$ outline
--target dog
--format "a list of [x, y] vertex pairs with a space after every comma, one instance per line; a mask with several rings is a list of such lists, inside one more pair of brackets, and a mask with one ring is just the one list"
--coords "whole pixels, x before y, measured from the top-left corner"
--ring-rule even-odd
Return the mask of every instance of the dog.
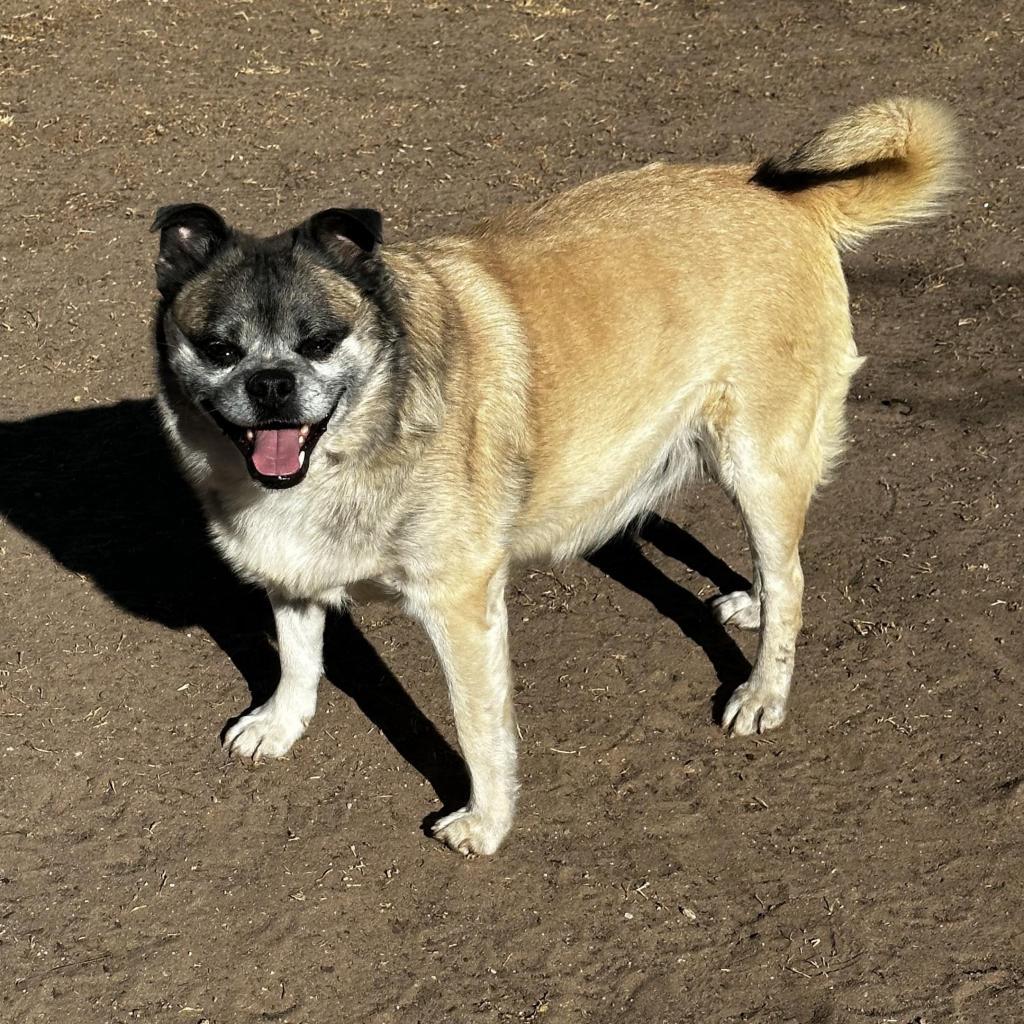
[[464, 854], [493, 854], [510, 829], [518, 787], [505, 588], [514, 566], [570, 558], [603, 544], [703, 471], [719, 481], [741, 512], [753, 556], [753, 588], [715, 598], [712, 611], [721, 623], [761, 630], [753, 671], [728, 702], [722, 725], [739, 736], [776, 728], [785, 717], [804, 587], [798, 550], [809, 502], [843, 448], [845, 395], [861, 360], [853, 339], [840, 253], [877, 229], [931, 214], [954, 185], [955, 129], [945, 108], [924, 100], [894, 99], [862, 107], [819, 133], [788, 157], [750, 166], [653, 165], [617, 173], [488, 220], [462, 235], [384, 246], [379, 212], [360, 208], [331, 208], [274, 237], [255, 237], [230, 227], [217, 211], [192, 202], [158, 210], [156, 342], [161, 420], [186, 476], [201, 499], [215, 546], [240, 577], [267, 589], [275, 619], [282, 673], [274, 695], [227, 730], [224, 745], [236, 756], [255, 760], [286, 755], [315, 714], [326, 609], [381, 594], [396, 600], [425, 627], [443, 668], [472, 788], [468, 805], [436, 822], [434, 835]]

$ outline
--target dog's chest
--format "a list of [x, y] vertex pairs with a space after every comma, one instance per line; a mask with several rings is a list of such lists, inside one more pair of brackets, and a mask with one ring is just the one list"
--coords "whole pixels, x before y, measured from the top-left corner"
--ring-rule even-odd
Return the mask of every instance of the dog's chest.
[[277, 494], [243, 509], [219, 512], [211, 515], [212, 534], [217, 548], [237, 573], [247, 580], [296, 598], [312, 599], [330, 603], [337, 600], [346, 587], [358, 581], [379, 578], [383, 573], [382, 545], [374, 530], [368, 528], [364, 518], [337, 505], [328, 512], [311, 507], [309, 503], [292, 501], [289, 494]]

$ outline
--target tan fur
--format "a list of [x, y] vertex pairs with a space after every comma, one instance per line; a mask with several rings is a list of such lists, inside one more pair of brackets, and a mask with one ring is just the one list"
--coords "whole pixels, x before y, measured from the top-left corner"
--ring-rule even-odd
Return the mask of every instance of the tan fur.
[[[800, 617], [802, 581], [798, 549], [809, 499], [840, 451], [847, 384], [859, 365], [837, 247], [880, 225], [925, 213], [947, 185], [950, 129], [946, 116], [927, 103], [894, 101], [860, 109], [773, 168], [784, 174], [815, 172], [819, 184], [793, 191], [754, 184], [750, 167], [651, 166], [602, 178], [535, 205], [494, 218], [464, 236], [385, 248], [384, 256], [401, 285], [414, 385], [401, 412], [401, 443], [371, 454], [367, 442], [377, 410], [371, 394], [325, 442], [305, 481], [291, 492], [261, 492], [245, 480], [234, 490], [194, 471], [207, 503], [216, 540], [231, 562], [249, 578], [265, 582], [287, 623], [297, 604], [309, 610], [308, 644], [318, 643], [319, 607], [347, 600], [367, 580], [388, 588], [427, 627], [444, 666], [473, 787], [470, 805], [438, 823], [437, 834], [463, 852], [493, 853], [510, 827], [516, 787], [515, 744], [503, 590], [511, 566], [540, 559], [567, 558], [599, 544], [676, 491], [687, 477], [704, 468], [718, 478], [744, 514], [754, 557], [754, 591], [721, 596], [715, 609], [722, 621], [763, 628], [752, 676], [732, 697], [723, 723], [737, 734], [772, 728], [783, 720]], [[286, 668], [274, 708], [241, 721], [227, 738], [246, 754], [286, 752], [311, 712], [319, 661], [301, 671]], [[828, 178], [857, 164], [857, 177]]]

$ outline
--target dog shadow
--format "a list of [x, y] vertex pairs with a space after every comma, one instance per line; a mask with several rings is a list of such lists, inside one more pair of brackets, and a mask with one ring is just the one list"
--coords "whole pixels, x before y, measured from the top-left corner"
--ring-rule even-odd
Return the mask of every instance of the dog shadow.
[[[115, 603], [130, 614], [178, 630], [200, 626], [228, 656], [248, 684], [253, 707], [265, 701], [277, 683], [279, 668], [269, 604], [262, 592], [238, 581], [210, 547], [200, 506], [184, 482], [161, 433], [154, 401], [136, 400], [109, 405], [0, 422], [0, 513], [18, 530], [46, 548], [63, 567], [90, 578]], [[446, 810], [464, 805], [469, 794], [468, 779], [461, 758], [414, 702], [348, 616], [332, 616], [325, 642], [325, 674], [381, 731], [397, 752], [431, 784]]]
[[[21, 420], [0, 421], [0, 512], [14, 527], [43, 546], [68, 570], [89, 577], [113, 602], [132, 615], [173, 629], [202, 628], [232, 661], [249, 686], [253, 707], [265, 701], [276, 684], [279, 669], [269, 605], [263, 593], [239, 582], [212, 550], [198, 503], [182, 479], [159, 428], [154, 401], [130, 400], [107, 406], [57, 412]], [[331, 617], [325, 641], [325, 675], [377, 726], [402, 757], [431, 784], [446, 811], [465, 804], [470, 789], [463, 760], [418, 707], [348, 616]], [[591, 555], [591, 564], [646, 598], [704, 649], [722, 683], [714, 701], [718, 717], [728, 696], [750, 671], [744, 656], [700, 601], [646, 560], [635, 540], [622, 538]], [[729, 591], [750, 586], [689, 534], [657, 516], [642, 527], [639, 535]], [[425, 828], [440, 815], [429, 816]]]
[[647, 558], [638, 543], [641, 539], [654, 545], [666, 555], [705, 577], [723, 593], [750, 589], [751, 583], [711, 552], [690, 533], [661, 516], [651, 515], [635, 530], [611, 541], [588, 558], [589, 562], [612, 579], [649, 601], [659, 613], [675, 622], [685, 636], [700, 647], [711, 664], [719, 683], [711, 699], [713, 720], [720, 723], [729, 699], [738, 686], [749, 677], [751, 664], [726, 630], [714, 617], [707, 604], [674, 581]]

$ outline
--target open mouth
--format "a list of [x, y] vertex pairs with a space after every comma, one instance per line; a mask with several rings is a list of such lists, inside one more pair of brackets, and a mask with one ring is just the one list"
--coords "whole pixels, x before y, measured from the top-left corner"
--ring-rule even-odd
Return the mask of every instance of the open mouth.
[[265, 487], [276, 489], [288, 488], [300, 482], [306, 475], [314, 448], [324, 432], [333, 412], [318, 422], [307, 424], [283, 423], [277, 422], [248, 426], [233, 424], [210, 406], [207, 411], [220, 428], [245, 457], [250, 476]]

